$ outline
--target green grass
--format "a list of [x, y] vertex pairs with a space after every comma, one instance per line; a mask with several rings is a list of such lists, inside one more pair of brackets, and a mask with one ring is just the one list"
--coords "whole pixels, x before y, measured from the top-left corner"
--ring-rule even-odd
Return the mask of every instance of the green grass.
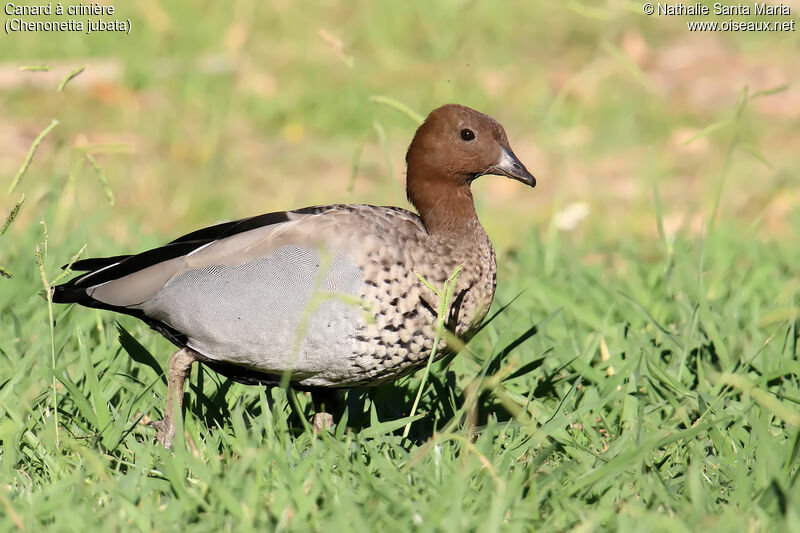
[[[721, 230], [700, 240], [677, 239], [669, 256], [656, 250], [644, 261], [642, 248], [624, 247], [615, 259], [620, 267], [586, 266], [580, 248], [557, 248], [549, 270], [545, 260], [550, 243], [533, 237], [503, 274], [498, 303], [509, 304], [451, 365], [435, 364], [408, 439], [400, 437], [420, 379], [418, 375], [374, 390], [349, 393], [347, 431], [340, 425], [335, 435], [314, 438], [300, 419], [310, 415], [310, 401], [300, 394], [301, 413], [294, 412], [283, 391], [233, 385], [204, 370], [194, 370], [189, 388], [184, 440], [178, 439], [174, 456], [154, 444], [154, 432], [138, 422], [144, 417], [159, 417], [166, 391], [157, 361], [165, 362], [168, 346], [135, 322], [122, 319], [122, 343], [110, 316], [83, 309], [56, 308], [56, 390], [52, 393], [46, 303], [36, 295], [38, 280], [24, 258], [10, 266], [18, 275], [3, 292], [2, 425], [5, 529], [16, 525], [71, 530], [93, 527], [169, 528], [172, 523], [195, 524], [200, 530], [250, 526], [321, 530], [333, 527], [441, 528], [566, 529], [581, 523], [587, 527], [654, 530], [797, 528], [800, 399], [795, 261], [790, 249]], [[60, 420], [57, 441], [54, 404]]]
[[[313, 12], [284, 2], [186, 2], [115, 7], [135, 22], [131, 36], [20, 35], [5, 37], [0, 59], [16, 66], [50, 63], [63, 66], [58, 75], [14, 70], [17, 84], [2, 90], [0, 192], [20, 182], [0, 205], [19, 212], [0, 240], [0, 294], [0, 530], [346, 530], [800, 531], [800, 276], [797, 155], [800, 126], [787, 108], [776, 114], [773, 102], [796, 102], [796, 88], [758, 95], [792, 80], [796, 43], [787, 36], [687, 35], [683, 19], [640, 17], [637, 7], [529, 2], [409, 4], [325, 4]], [[505, 124], [516, 152], [540, 181], [534, 192], [489, 176], [475, 184], [479, 213], [498, 249], [499, 282], [492, 320], [459, 356], [390, 385], [348, 392], [346, 419], [332, 434], [314, 437], [309, 430], [310, 397], [232, 383], [196, 366], [186, 392], [185, 421], [173, 453], [161, 449], [146, 421], [161, 417], [170, 344], [134, 319], [67, 305], [49, 307], [42, 290], [85, 244], [90, 257], [142, 249], [220, 219], [318, 203], [348, 201], [403, 205], [402, 158], [418, 114], [446, 101], [459, 101], [491, 113]], [[712, 62], [677, 72], [667, 66], [686, 45], [716, 53]], [[588, 202], [591, 214], [572, 231], [557, 230], [556, 213], [571, 202]], [[409, 107], [411, 114], [370, 99], [380, 94]], [[55, 120], [60, 122], [37, 143], [36, 138]], [[87, 64], [59, 93], [63, 80]], [[119, 74], [103, 78], [108, 62]], [[408, 418], [423, 383], [415, 417]]]

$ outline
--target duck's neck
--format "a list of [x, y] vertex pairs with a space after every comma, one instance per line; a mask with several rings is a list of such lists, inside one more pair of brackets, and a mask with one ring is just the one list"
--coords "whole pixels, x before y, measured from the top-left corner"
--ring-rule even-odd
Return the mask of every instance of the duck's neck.
[[476, 213], [468, 175], [459, 180], [449, 176], [437, 176], [429, 174], [418, 174], [416, 169], [409, 166], [408, 173], [407, 193], [409, 199], [418, 211], [430, 236], [449, 237], [468, 240], [485, 235]]

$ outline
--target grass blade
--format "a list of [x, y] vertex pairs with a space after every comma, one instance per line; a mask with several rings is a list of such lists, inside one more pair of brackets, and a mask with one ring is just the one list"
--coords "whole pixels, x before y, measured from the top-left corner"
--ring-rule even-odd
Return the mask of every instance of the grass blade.
[[55, 127], [59, 125], [59, 120], [53, 119], [49, 125], [39, 134], [33, 142], [26, 157], [17, 173], [8, 190], [9, 194], [13, 193], [18, 186], [29, 167], [39, 146], [43, 140]]

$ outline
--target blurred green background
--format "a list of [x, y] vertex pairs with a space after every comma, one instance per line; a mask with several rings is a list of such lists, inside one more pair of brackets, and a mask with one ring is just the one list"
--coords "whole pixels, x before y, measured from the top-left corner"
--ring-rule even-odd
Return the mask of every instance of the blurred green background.
[[[547, 2], [542, 1], [342, 2], [142, 0], [115, 4], [115, 17], [132, 21], [131, 33], [17, 33], [0, 35], [0, 211], [9, 212], [26, 195], [17, 218], [0, 238], [0, 265], [15, 276], [0, 282], [0, 479], [0, 529], [170, 529], [175, 524], [203, 530], [506, 529], [663, 531], [796, 529], [800, 523], [800, 416], [798, 278], [800, 111], [798, 33], [689, 33], [684, 16], [643, 16], [641, 3], [624, 0]], [[187, 394], [185, 446], [169, 454], [153, 444], [153, 432], [142, 423], [158, 415], [166, 388], [158, 377], [172, 347], [134, 319], [119, 319], [137, 341], [120, 343], [112, 314], [59, 305], [51, 333], [40, 277], [53, 281], [62, 265], [86, 244], [85, 258], [142, 250], [217, 221], [316, 204], [354, 202], [404, 206], [404, 154], [416, 126], [415, 117], [451, 101], [491, 114], [506, 127], [514, 151], [539, 180], [535, 190], [489, 175], [473, 184], [479, 215], [497, 249], [499, 270], [496, 308], [512, 303], [450, 366], [435, 366], [409, 439], [398, 435], [421, 378], [349, 395], [353, 431], [315, 440], [300, 422], [311, 406], [304, 396], [299, 416], [281, 391], [233, 385], [194, 369]], [[59, 121], [37, 145], [36, 138], [55, 120]]]
[[[374, 94], [391, 98], [422, 114], [445, 102], [458, 102], [488, 113], [505, 125], [516, 152], [539, 179], [534, 193], [501, 179], [485, 177], [476, 184], [479, 213], [499, 246], [512, 246], [535, 228], [543, 232], [559, 210], [573, 202], [589, 204], [588, 223], [577, 225], [576, 237], [598, 243], [656, 234], [652, 183], [659, 183], [666, 232], [697, 231], [709, 220], [720, 188], [722, 216], [745, 225], [755, 222], [770, 234], [788, 232], [798, 199], [794, 157], [800, 149], [797, 33], [689, 33], [684, 22], [692, 17], [643, 16], [638, 2], [340, 2], [163, 2], [147, 1], [117, 5], [115, 17], [132, 20], [131, 33], [20, 33], [5, 35], [0, 49], [1, 175], [14, 176], [34, 137], [54, 118], [62, 122], [42, 145], [20, 189], [29, 195], [22, 218], [39, 218], [42, 207], [60, 195], [71, 165], [77, 182], [64, 196], [104, 228], [83, 235], [93, 254], [140, 245], [148, 236], [177, 234], [217, 220], [320, 203], [357, 202], [403, 205], [404, 151], [417, 124], [393, 108], [370, 100]], [[75, 164], [77, 146], [93, 152], [118, 201], [111, 210], [89, 164]], [[775, 89], [777, 93], [746, 102], [738, 121], [731, 121], [743, 94]], [[68, 72], [87, 66], [60, 94], [55, 89]], [[18, 67], [45, 64], [52, 72], [24, 72]], [[69, 231], [88, 231], [89, 226], [66, 220]], [[711, 125], [711, 132], [691, 141]]]

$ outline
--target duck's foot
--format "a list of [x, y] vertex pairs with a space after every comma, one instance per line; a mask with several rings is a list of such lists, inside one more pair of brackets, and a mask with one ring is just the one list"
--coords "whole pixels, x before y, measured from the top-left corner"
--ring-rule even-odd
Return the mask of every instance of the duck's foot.
[[168, 450], [172, 448], [172, 441], [174, 437], [174, 422], [171, 416], [165, 416], [164, 419], [151, 422], [150, 426], [157, 430], [157, 441]]
[[319, 434], [331, 429], [335, 426], [335, 422], [334, 413], [338, 412], [343, 393], [335, 389], [319, 389], [311, 391], [311, 396], [315, 412], [313, 419], [313, 430], [314, 434]]
[[333, 415], [329, 413], [325, 412], [318, 412], [314, 414], [313, 421], [313, 431], [315, 435], [320, 434], [328, 430], [333, 428], [335, 424]]
[[175, 436], [174, 417], [181, 416], [184, 383], [192, 365], [198, 359], [198, 355], [190, 348], [184, 347], [175, 352], [170, 360], [167, 378], [168, 387], [166, 404], [164, 410], [164, 419], [153, 422], [149, 425], [157, 430], [157, 441], [168, 450], [172, 448], [172, 442]]

